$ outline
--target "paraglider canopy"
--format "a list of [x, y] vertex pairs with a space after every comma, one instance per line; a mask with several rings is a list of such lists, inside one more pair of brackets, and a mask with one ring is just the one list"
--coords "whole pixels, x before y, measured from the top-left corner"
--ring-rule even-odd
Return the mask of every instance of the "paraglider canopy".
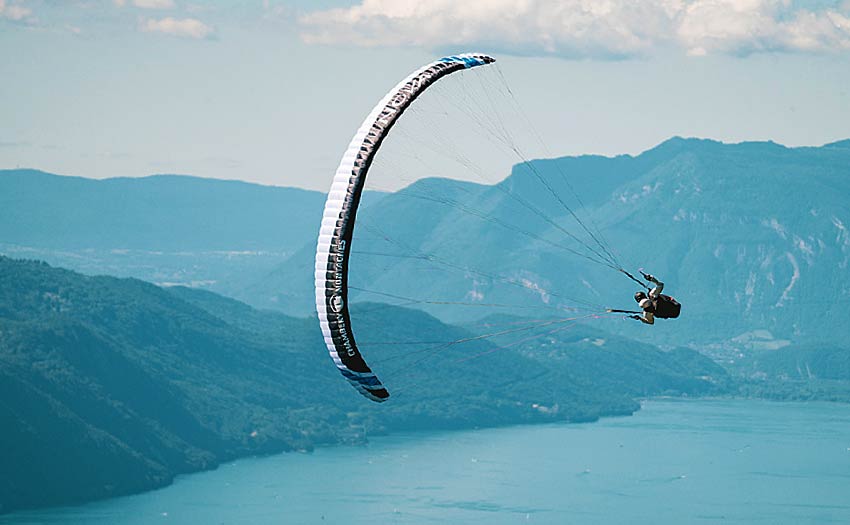
[[376, 153], [395, 122], [417, 97], [436, 81], [452, 73], [492, 63], [496, 59], [484, 54], [469, 53], [444, 57], [424, 66], [411, 74], [390, 91], [371, 111], [352, 139], [337, 169], [325, 206], [316, 250], [315, 275], [316, 305], [320, 324], [329, 353], [342, 375], [362, 394], [373, 401], [381, 402], [389, 398], [389, 393], [364, 360], [355, 342], [348, 306], [348, 265], [356, 216], [367, 174]]

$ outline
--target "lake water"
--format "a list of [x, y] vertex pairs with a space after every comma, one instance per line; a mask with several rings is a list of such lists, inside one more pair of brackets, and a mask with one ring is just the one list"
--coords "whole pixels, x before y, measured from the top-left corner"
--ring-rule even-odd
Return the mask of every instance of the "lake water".
[[187, 524], [328, 524], [347, 523], [363, 524], [478, 523], [482, 524], [639, 523], [850, 523], [850, 406], [825, 403], [776, 403], [736, 400], [653, 400], [633, 417], [607, 419], [591, 424], [527, 426], [449, 433], [412, 434], [373, 438], [368, 446], [323, 448], [310, 454], [289, 454], [236, 461], [214, 471], [181, 477], [166, 489], [74, 507], [22, 513], [0, 517], [0, 523]]

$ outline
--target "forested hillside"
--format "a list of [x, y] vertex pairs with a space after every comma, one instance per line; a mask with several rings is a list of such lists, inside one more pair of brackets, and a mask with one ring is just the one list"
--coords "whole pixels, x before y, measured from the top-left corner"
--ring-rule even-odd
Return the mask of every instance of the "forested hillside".
[[[606, 415], [629, 414], [638, 408], [635, 396], [662, 394], [691, 395], [726, 391], [722, 376], [706, 377], [711, 361], [687, 349], [688, 359], [617, 339], [600, 352], [627, 358], [629, 362], [600, 367], [597, 361], [578, 358], [566, 373], [527, 344], [520, 352], [501, 348], [484, 338], [435, 350], [421, 341], [469, 339], [472, 333], [444, 323], [420, 311], [365, 302], [356, 306], [364, 348], [394, 395], [388, 403], [377, 405], [362, 398], [338, 374], [326, 352], [316, 321], [259, 310], [210, 292], [181, 288], [161, 288], [139, 280], [86, 276], [39, 262], [0, 257], [0, 442], [5, 452], [0, 458], [0, 508], [6, 511], [19, 507], [61, 504], [140, 491], [169, 483], [176, 474], [210, 468], [227, 459], [252, 454], [311, 448], [315, 445], [364, 441], [370, 434], [406, 430], [464, 428], [549, 421], [587, 421]], [[401, 328], [412, 345], [384, 345], [397, 340]], [[640, 387], [629, 386], [637, 369], [643, 377]], [[573, 345], [565, 339], [561, 352], [572, 354]], [[588, 348], [576, 343], [576, 355], [585, 355]]]

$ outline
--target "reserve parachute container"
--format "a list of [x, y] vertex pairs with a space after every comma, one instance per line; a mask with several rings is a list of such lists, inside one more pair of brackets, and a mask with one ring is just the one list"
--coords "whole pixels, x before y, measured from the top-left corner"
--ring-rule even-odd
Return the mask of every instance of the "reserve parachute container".
[[348, 268], [356, 216], [367, 174], [377, 152], [393, 125], [418, 96], [434, 83], [452, 73], [492, 63], [496, 59], [482, 54], [471, 53], [445, 57], [428, 64], [409, 75], [387, 94], [374, 108], [364, 121], [352, 139], [337, 169], [325, 205], [317, 247], [315, 266], [315, 285], [317, 313], [329, 354], [343, 376], [363, 395], [376, 402], [384, 402], [389, 396], [388, 391], [366, 363], [355, 342], [348, 306]]

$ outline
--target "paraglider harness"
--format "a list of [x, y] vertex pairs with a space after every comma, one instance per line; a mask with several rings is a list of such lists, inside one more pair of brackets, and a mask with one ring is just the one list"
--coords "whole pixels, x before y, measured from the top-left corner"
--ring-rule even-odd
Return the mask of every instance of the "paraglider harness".
[[665, 319], [678, 317], [681, 310], [681, 305], [676, 299], [671, 296], [663, 294], [661, 294], [655, 299], [650, 298], [653, 309], [651, 312], [655, 317]]
[[[654, 299], [650, 298], [652, 305], [652, 310], [649, 310], [655, 317], [663, 319], [676, 318], [680, 315], [681, 307], [680, 303], [674, 297], [664, 294], [659, 294], [658, 298]], [[616, 313], [639, 314], [645, 313], [642, 311], [615, 309], [608, 309], [608, 313]]]
[[[680, 315], [681, 309], [681, 305], [674, 297], [664, 294], [659, 294], [657, 298], [653, 298], [647, 295], [650, 300], [652, 305], [652, 309], [647, 311], [653, 314], [655, 318], [668, 319], [676, 318]], [[643, 314], [643, 311], [624, 310], [616, 309], [609, 309], [608, 312], [615, 313]], [[645, 287], [646, 286], [630, 274], [621, 269], [628, 276]], [[640, 272], [646, 279], [647, 275], [642, 271]]]

